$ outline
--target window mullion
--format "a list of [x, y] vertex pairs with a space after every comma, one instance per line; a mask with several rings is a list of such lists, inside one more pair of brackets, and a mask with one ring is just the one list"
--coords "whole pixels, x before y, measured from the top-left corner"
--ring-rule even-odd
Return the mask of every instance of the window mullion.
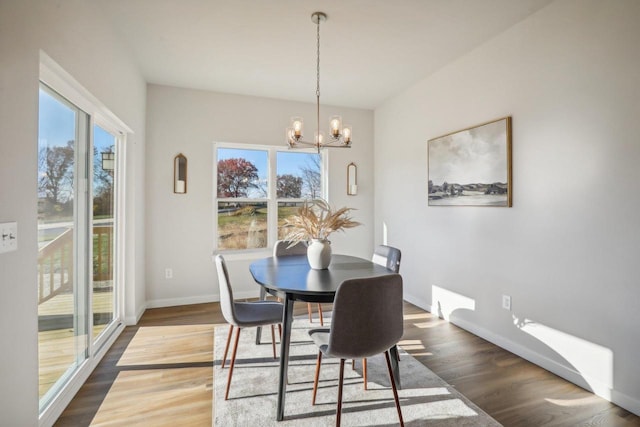
[[277, 151], [272, 147], [268, 152], [269, 165], [268, 176], [268, 247], [273, 247], [277, 238], [278, 215], [277, 192], [277, 187], [276, 183], [277, 177]]

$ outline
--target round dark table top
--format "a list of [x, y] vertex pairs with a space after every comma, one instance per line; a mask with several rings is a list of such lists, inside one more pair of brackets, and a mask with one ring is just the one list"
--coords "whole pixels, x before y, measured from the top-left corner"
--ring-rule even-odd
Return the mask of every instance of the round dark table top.
[[346, 279], [373, 277], [394, 273], [384, 267], [362, 258], [345, 255], [333, 254], [328, 270], [315, 270], [310, 267], [306, 255], [298, 255], [274, 257], [269, 257], [255, 261], [250, 264], [250, 271], [256, 282], [265, 287], [268, 292], [276, 295], [287, 294], [292, 298], [312, 302], [316, 301], [320, 302], [331, 301], [335, 294], [337, 287]]

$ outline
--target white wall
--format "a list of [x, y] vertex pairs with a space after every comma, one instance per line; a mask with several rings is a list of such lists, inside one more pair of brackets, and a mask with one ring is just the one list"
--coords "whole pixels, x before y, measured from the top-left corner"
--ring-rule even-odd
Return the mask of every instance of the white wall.
[[[291, 117], [299, 115], [306, 118], [308, 127], [315, 122], [315, 104], [311, 104], [149, 85], [147, 91], [147, 225], [146, 234], [147, 260], [146, 264], [148, 306], [153, 307], [218, 300], [218, 291], [213, 260], [213, 174], [212, 167], [213, 141], [269, 145], [284, 145], [284, 131]], [[345, 122], [353, 125], [354, 136], [353, 149], [329, 149], [329, 201], [337, 207], [347, 206], [355, 208], [354, 218], [365, 225], [331, 236], [334, 253], [344, 253], [367, 257], [371, 256], [373, 244], [373, 111], [327, 107], [321, 105], [321, 126], [327, 124], [330, 114], [341, 114]], [[258, 288], [248, 272], [248, 260], [227, 260], [236, 296], [257, 296]], [[173, 194], [173, 157], [181, 152], [188, 158], [188, 194]], [[346, 165], [352, 161], [358, 165], [359, 194], [355, 196], [346, 196]], [[173, 268], [173, 279], [165, 279], [164, 268]], [[269, 252], [258, 256], [270, 256]]]
[[127, 316], [134, 318], [139, 306], [144, 305], [143, 228], [139, 226], [144, 210], [144, 189], [141, 183], [143, 178], [145, 85], [126, 49], [103, 18], [104, 14], [90, 1], [27, 1], [9, 0], [0, 3], [0, 221], [18, 221], [18, 251], [0, 255], [0, 379], [0, 424], [16, 426], [34, 426], [38, 424], [37, 288], [37, 157], [39, 54], [42, 49], [121, 119], [135, 131], [127, 148], [130, 195], [127, 216], [127, 230], [130, 234], [129, 243], [139, 242], [129, 247], [130, 269], [126, 272], [128, 297]]
[[[407, 297], [423, 307], [439, 311], [455, 323], [528, 358], [640, 414], [640, 372], [638, 368], [640, 311], [636, 308], [640, 297], [638, 257], [640, 234], [638, 183], [640, 179], [640, 92], [638, 44], [640, 40], [640, 1], [565, 0], [556, 2], [385, 103], [375, 111], [375, 205], [376, 243], [382, 239], [382, 224], [387, 223], [389, 243], [403, 249], [402, 273], [405, 279]], [[509, 114], [513, 117], [513, 208], [427, 207], [426, 140]], [[503, 293], [512, 296], [512, 312], [500, 308]]]

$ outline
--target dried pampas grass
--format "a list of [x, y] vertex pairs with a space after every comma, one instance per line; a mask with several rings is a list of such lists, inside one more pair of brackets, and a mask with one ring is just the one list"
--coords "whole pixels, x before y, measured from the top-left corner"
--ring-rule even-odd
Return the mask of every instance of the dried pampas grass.
[[326, 240], [330, 234], [337, 231], [341, 231], [361, 225], [360, 223], [352, 220], [349, 212], [355, 209], [344, 207], [333, 211], [329, 203], [322, 199], [315, 199], [310, 202], [305, 201], [303, 205], [298, 209], [297, 214], [285, 219], [284, 227], [289, 230], [284, 240], [290, 240], [294, 244], [300, 241], [308, 242], [313, 239]]

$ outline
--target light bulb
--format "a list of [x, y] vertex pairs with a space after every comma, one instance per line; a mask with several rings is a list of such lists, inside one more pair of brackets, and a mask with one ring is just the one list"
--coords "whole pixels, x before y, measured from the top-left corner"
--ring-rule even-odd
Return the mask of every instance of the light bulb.
[[332, 116], [330, 119], [330, 131], [333, 138], [337, 138], [340, 136], [342, 129], [342, 121], [340, 116]]
[[298, 139], [302, 136], [303, 122], [302, 118], [296, 117], [295, 117], [291, 119], [292, 126], [291, 124], [291, 126], [293, 129], [293, 134], [296, 139]]
[[343, 136], [344, 144], [347, 145], [351, 142], [352, 131], [351, 126], [345, 126], [343, 130]]

